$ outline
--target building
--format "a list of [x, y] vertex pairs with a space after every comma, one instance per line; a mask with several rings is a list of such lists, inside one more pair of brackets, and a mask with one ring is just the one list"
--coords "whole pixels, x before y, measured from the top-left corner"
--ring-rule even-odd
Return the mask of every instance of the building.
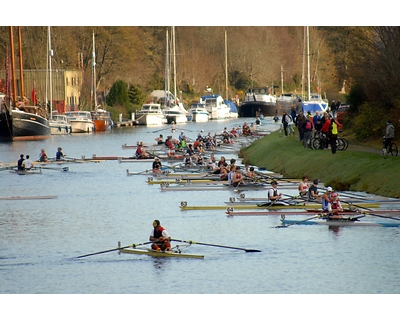
[[[83, 79], [83, 74], [82, 70], [67, 70], [53, 69], [51, 74], [52, 80], [52, 90], [53, 110], [62, 114], [66, 112], [79, 110]], [[46, 101], [46, 82], [49, 77], [49, 73], [46, 69], [32, 70], [26, 69], [28, 70], [23, 70], [24, 75], [24, 93], [33, 105], [36, 98], [37, 104], [43, 105], [43, 102]], [[0, 92], [5, 93], [6, 79], [6, 70], [0, 70]], [[20, 80], [20, 73], [17, 69], [15, 73], [17, 85], [17, 96], [21, 96]], [[47, 90], [47, 100], [50, 101], [50, 89], [48, 85]]]

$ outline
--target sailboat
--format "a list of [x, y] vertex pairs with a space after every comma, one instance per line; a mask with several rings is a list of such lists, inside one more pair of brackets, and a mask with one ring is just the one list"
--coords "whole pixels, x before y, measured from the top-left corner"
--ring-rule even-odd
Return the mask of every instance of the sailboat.
[[11, 25], [9, 28], [10, 37], [11, 65], [11, 73], [7, 65], [7, 82], [9, 82], [12, 77], [12, 85], [6, 85], [10, 89], [6, 93], [6, 97], [0, 107], [0, 141], [18, 141], [23, 140], [28, 141], [45, 139], [50, 137], [50, 129], [48, 121], [45, 116], [45, 111], [38, 107], [29, 105], [29, 100], [25, 97], [24, 86], [23, 68], [22, 63], [22, 47], [21, 28], [18, 26], [19, 50], [20, 76], [20, 101], [17, 101], [17, 90], [15, 70], [14, 49], [13, 27]]
[[[57, 112], [53, 111], [52, 83], [52, 60], [53, 52], [51, 42], [51, 28], [49, 25], [48, 30], [48, 35], [47, 50], [48, 56], [47, 62], [46, 85], [46, 101], [49, 101], [50, 113], [49, 120], [50, 131], [51, 135], [63, 135], [72, 133], [72, 127], [68, 119], [65, 114], [60, 114]], [[48, 87], [49, 85], [50, 100], [48, 100]]]
[[110, 112], [107, 111], [98, 107], [96, 101], [96, 73], [95, 68], [96, 64], [95, 55], [95, 37], [93, 32], [92, 40], [93, 41], [92, 50], [92, 75], [91, 98], [91, 104], [93, 107], [94, 111], [91, 111], [91, 115], [94, 126], [94, 131], [106, 131], [112, 128], [113, 123]]
[[326, 111], [328, 106], [328, 102], [323, 100], [320, 95], [315, 93], [311, 94], [310, 89], [310, 63], [309, 42], [309, 28], [307, 25], [306, 30], [306, 39], [307, 57], [308, 79], [308, 100], [302, 102], [302, 106], [304, 113], [309, 112], [313, 113], [318, 112], [324, 112]]
[[176, 64], [175, 41], [175, 27], [172, 27], [172, 41], [173, 49], [172, 47], [174, 82], [174, 90], [173, 99], [167, 99], [171, 94], [169, 88], [169, 64], [168, 33], [168, 29], [166, 35], [167, 40], [166, 49], [166, 72], [165, 97], [164, 101], [166, 104], [164, 111], [167, 123], [184, 123], [188, 122], [188, 117], [189, 113], [184, 107], [177, 97], [176, 74]]

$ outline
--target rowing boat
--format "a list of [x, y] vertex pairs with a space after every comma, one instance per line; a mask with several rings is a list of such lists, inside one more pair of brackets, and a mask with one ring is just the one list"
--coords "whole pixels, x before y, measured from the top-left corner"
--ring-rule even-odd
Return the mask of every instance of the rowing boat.
[[40, 170], [34, 169], [24, 170], [12, 169], [14, 170], [9, 170], [10, 173], [15, 173], [21, 175], [25, 175], [38, 174], [42, 174], [41, 168], [39, 167], [37, 168]]
[[[310, 209], [303, 210], [300, 209], [296, 211], [269, 211], [265, 210], [261, 211], [240, 211], [226, 210], [226, 214], [230, 216], [258, 216], [281, 215], [314, 215], [322, 212], [320, 211], [322, 210]], [[400, 216], [400, 210], [375, 210], [369, 212], [375, 214], [380, 214], [388, 217], [393, 216]], [[359, 215], [360, 212], [353, 210], [344, 210], [341, 214], [352, 215]], [[235, 208], [240, 209], [239, 206]], [[273, 209], [277, 209], [274, 206]]]
[[[229, 205], [216, 205], [194, 206], [188, 206], [186, 202], [182, 200], [180, 207], [181, 210], [222, 210], [227, 209], [225, 210], [236, 209], [259, 209], [264, 210], [269, 209], [265, 206], [261, 206], [252, 204], [241, 204], [233, 203]], [[279, 205], [272, 205], [270, 208], [274, 210], [279, 209], [310, 209], [321, 208], [321, 204], [317, 203], [297, 203], [299, 204]], [[357, 206], [359, 208], [364, 208], [366, 209], [371, 207], [370, 204], [358, 203]], [[357, 209], [353, 206], [349, 205], [347, 206], [343, 206], [344, 209]], [[379, 207], [379, 204], [375, 204], [376, 207]]]
[[146, 255], [155, 257], [182, 258], [193, 258], [200, 259], [204, 258], [204, 255], [193, 254], [183, 253], [179, 251], [174, 250], [170, 251], [157, 251], [150, 249], [123, 248], [125, 249], [120, 248], [119, 251], [120, 253], [133, 254]]
[[[233, 204], [229, 206], [220, 205], [216, 205], [194, 206], [187, 206], [186, 202], [182, 201], [180, 207], [181, 210], [224, 210], [224, 209], [228, 211], [232, 209], [261, 209], [265, 210], [265, 207], [260, 207], [256, 205], [243, 205], [237, 206]], [[309, 204], [305, 205], [303, 204], [300, 204], [296, 205], [275, 205], [270, 208], [277, 209], [299, 209], [314, 208], [318, 208], [322, 205], [318, 204]]]
[[149, 184], [165, 184], [163, 185], [167, 186], [170, 184], [181, 184], [188, 185], [193, 183], [198, 184], [203, 183], [201, 184], [211, 183], [214, 185], [222, 185], [226, 184], [226, 181], [216, 181], [211, 179], [207, 180], [206, 179], [202, 180], [198, 180], [186, 179], [188, 180], [178, 178], [173, 180], [174, 179], [155, 180], [150, 177], [149, 178], [146, 182]]
[[[364, 202], [352, 202], [354, 203], [344, 204], [342, 205], [343, 209], [347, 209], [355, 207], [361, 206], [364, 208], [379, 208], [381, 203], [371, 202], [366, 203]], [[269, 202], [257, 201], [237, 202], [233, 202], [227, 201], [229, 202], [223, 202], [227, 205], [234, 205], [239, 208], [246, 205], [256, 205], [262, 208], [262, 207], [266, 207], [271, 203]], [[288, 199], [282, 201], [292, 204], [304, 205], [311, 204], [304, 201], [300, 201]], [[313, 202], [313, 204], [317, 204], [317, 206], [322, 208], [322, 207], [321, 203]]]
[[344, 226], [371, 226], [394, 227], [399, 227], [400, 223], [390, 222], [377, 222], [363, 221], [347, 219], [336, 219], [328, 220], [324, 219], [314, 220], [306, 220], [308, 221], [300, 220], [295, 220], [281, 219], [282, 224], [285, 225], [301, 224], [304, 225], [323, 225], [335, 227]]
[[189, 184], [190, 185], [177, 185], [172, 187], [168, 185], [160, 184], [161, 191], [204, 191], [225, 190], [239, 191], [254, 190], [264, 190], [270, 186], [262, 184], [254, 184], [240, 185], [235, 187], [226, 183], [222, 185], [218, 183], [212, 182], [214, 183], [202, 183], [204, 184], [199, 183], [194, 186]]

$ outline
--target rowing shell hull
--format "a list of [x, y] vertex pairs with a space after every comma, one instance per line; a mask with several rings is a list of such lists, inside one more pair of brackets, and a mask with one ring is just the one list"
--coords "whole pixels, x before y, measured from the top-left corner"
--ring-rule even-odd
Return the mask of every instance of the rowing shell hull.
[[[231, 211], [227, 211], [226, 214], [230, 216], [259, 216], [280, 215], [315, 215], [321, 211], [315, 210], [310, 211], [304, 210], [306, 211], [235, 211], [237, 212]], [[361, 214], [359, 212], [351, 211], [345, 211], [344, 213], [347, 215], [357, 215]]]
[[166, 252], [160, 251], [156, 251], [149, 249], [142, 249], [124, 248], [126, 249], [121, 249], [119, 250], [121, 253], [132, 254], [146, 255], [155, 257], [159, 257], [180, 258], [191, 258], [200, 259], [204, 258], [204, 255], [191, 254], [174, 252], [175, 251], [164, 251]]
[[376, 222], [362, 221], [340, 220], [309, 220], [305, 221], [299, 220], [289, 220], [285, 219], [280, 221], [283, 223], [281, 224], [286, 225], [296, 224], [307, 225], [323, 225], [335, 227], [344, 226], [371, 226], [392, 227], [399, 227], [400, 223], [394, 223]]
[[[260, 207], [256, 205], [242, 205], [238, 206], [234, 205], [227, 206], [221, 205], [197, 206], [193, 206], [181, 205], [179, 209], [184, 210], [230, 210], [230, 208], [243, 209], [259, 209], [264, 210], [267, 208], [263, 207]], [[301, 204], [299, 205], [275, 205], [274, 204], [273, 209], [300, 209], [315, 208], [319, 208], [322, 206], [319, 204], [309, 204], [305, 205]]]
[[[380, 207], [380, 203], [361, 203], [357, 202], [347, 205], [348, 204], [343, 204], [342, 206], [344, 210], [348, 208], [355, 209], [353, 208], [361, 207], [366, 209], [369, 208], [378, 208]], [[249, 201], [245, 202], [225, 202], [226, 205], [230, 206], [234, 206], [240, 208], [243, 206], [250, 205], [255, 205], [260, 207], [261, 208], [265, 208], [269, 205], [260, 206], [263, 204], [265, 204], [265, 202], [259, 201]], [[297, 205], [301, 205], [305, 204], [307, 206], [311, 205], [311, 203], [301, 202], [292, 201], [292, 203]], [[315, 206], [321, 208], [322, 204], [314, 202], [317, 206]], [[272, 206], [273, 209], [276, 206]]]

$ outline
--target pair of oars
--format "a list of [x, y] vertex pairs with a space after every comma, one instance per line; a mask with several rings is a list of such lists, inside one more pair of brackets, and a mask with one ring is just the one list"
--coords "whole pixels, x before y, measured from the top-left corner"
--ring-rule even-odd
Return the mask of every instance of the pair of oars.
[[[234, 247], [222, 245], [211, 244], [199, 242], [197, 242], [190, 240], [184, 241], [186, 240], [171, 239], [171, 241], [173, 241], [191, 244], [195, 244], [208, 246], [224, 248], [239, 250], [242, 250], [246, 252], [262, 252], [259, 250], [253, 249], [249, 249]], [[146, 242], [139, 244], [132, 244], [127, 246], [121, 247], [116, 248], [98, 252], [92, 253], [87, 254], [76, 257], [77, 258], [81, 258], [100, 254], [107, 253], [115, 251], [119, 251], [120, 249], [133, 248], [144, 245], [152, 243], [151, 240], [150, 242]]]

